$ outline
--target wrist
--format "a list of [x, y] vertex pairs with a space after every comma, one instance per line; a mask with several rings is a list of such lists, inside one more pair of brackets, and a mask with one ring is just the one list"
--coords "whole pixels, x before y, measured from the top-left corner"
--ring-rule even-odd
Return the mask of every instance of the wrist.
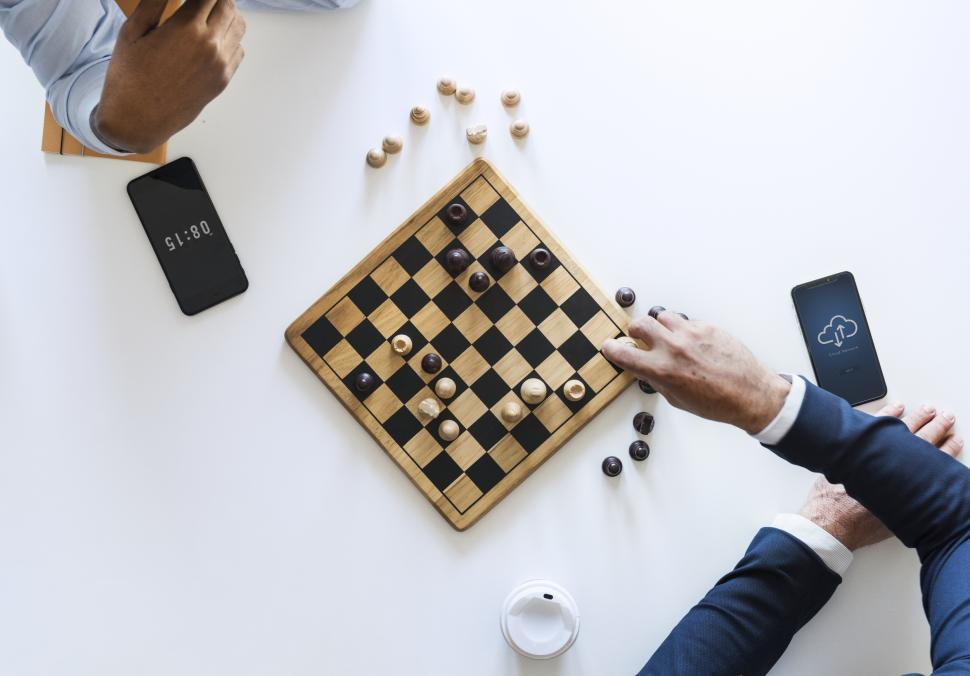
[[791, 389], [791, 383], [783, 377], [777, 374], [766, 372], [744, 413], [744, 418], [736, 425], [751, 435], [756, 435], [767, 427], [775, 418], [781, 410]]
[[120, 152], [131, 153], [148, 153], [160, 144], [142, 137], [125, 123], [125, 116], [113, 114], [101, 104], [93, 109], [90, 119], [92, 130], [102, 142]]
[[854, 537], [852, 528], [845, 527], [844, 520], [839, 518], [837, 510], [823, 508], [820, 504], [810, 502], [802, 508], [799, 514], [817, 526], [825, 531], [845, 547], [851, 551], [858, 549], [861, 545]]

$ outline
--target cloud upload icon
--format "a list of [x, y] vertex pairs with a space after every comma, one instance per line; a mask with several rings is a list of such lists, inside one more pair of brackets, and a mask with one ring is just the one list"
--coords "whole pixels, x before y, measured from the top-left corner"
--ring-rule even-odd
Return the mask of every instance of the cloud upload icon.
[[824, 345], [834, 343], [837, 347], [841, 347], [846, 339], [852, 337], [857, 333], [858, 327], [857, 322], [840, 315], [835, 315], [829, 322], [825, 328], [819, 333], [817, 338], [819, 343]]

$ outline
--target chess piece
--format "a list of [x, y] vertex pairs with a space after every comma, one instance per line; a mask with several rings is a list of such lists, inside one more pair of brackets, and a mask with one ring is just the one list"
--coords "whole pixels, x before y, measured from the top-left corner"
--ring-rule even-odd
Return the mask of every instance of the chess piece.
[[506, 107], [514, 107], [518, 105], [521, 99], [521, 95], [519, 91], [514, 89], [507, 89], [501, 93], [501, 102]]
[[686, 321], [689, 321], [689, 317], [684, 313], [680, 312], [676, 313], [676, 314]]
[[412, 339], [408, 336], [404, 334], [398, 334], [392, 338], [391, 345], [394, 352], [399, 355], [404, 356], [410, 353], [413, 346]]
[[475, 89], [468, 87], [460, 87], [456, 89], [455, 96], [456, 100], [463, 105], [467, 105], [473, 102], [475, 98]]
[[504, 273], [511, 269], [517, 262], [514, 253], [506, 246], [499, 246], [491, 251], [490, 258], [492, 265], [500, 272]]
[[603, 471], [607, 476], [612, 477], [618, 476], [622, 470], [622, 463], [619, 458], [612, 456], [608, 456], [603, 461], [601, 466]]
[[387, 155], [384, 150], [377, 148], [371, 148], [366, 155], [366, 160], [368, 165], [374, 168], [380, 168], [386, 163]]
[[615, 300], [620, 306], [625, 308], [633, 305], [636, 299], [636, 295], [632, 289], [628, 287], [622, 287], [615, 293]]
[[643, 461], [649, 456], [650, 450], [648, 444], [641, 440], [636, 440], [629, 445], [629, 454], [631, 458], [637, 461]]
[[523, 413], [522, 407], [517, 401], [510, 401], [502, 406], [500, 413], [503, 420], [509, 423], [517, 422], [521, 418]]
[[633, 425], [636, 431], [642, 435], [646, 435], [650, 433], [654, 426], [654, 418], [649, 412], [638, 412], [633, 419]]
[[374, 376], [370, 373], [366, 372], [361, 372], [356, 377], [354, 381], [354, 386], [357, 391], [362, 394], [365, 394], [371, 391], [374, 387], [376, 381]]
[[574, 379], [566, 382], [564, 386], [564, 396], [569, 400], [575, 402], [582, 400], [586, 394], [586, 386], [582, 381]]
[[392, 135], [383, 137], [382, 148], [387, 154], [395, 154], [399, 152], [403, 149], [403, 141], [400, 136]]
[[427, 353], [422, 359], [421, 366], [424, 371], [430, 374], [438, 372], [442, 366], [442, 359], [437, 353]]
[[529, 256], [529, 263], [536, 269], [544, 269], [548, 267], [551, 262], [552, 257], [549, 251], [545, 248], [539, 247], [532, 251]]
[[419, 126], [427, 124], [430, 119], [430, 111], [424, 106], [419, 105], [413, 107], [410, 112], [410, 118], [413, 123]]
[[467, 269], [471, 262], [471, 258], [466, 250], [459, 248], [454, 248], [447, 252], [445, 258], [445, 266], [453, 276], [462, 272]]
[[657, 392], [655, 388], [648, 382], [642, 379], [638, 381], [638, 385], [641, 391], [648, 394], [653, 394]]
[[460, 430], [458, 424], [453, 420], [449, 419], [441, 422], [438, 428], [439, 435], [443, 440], [448, 442], [452, 441], [458, 437]]
[[648, 315], [654, 319], [657, 319], [658, 315], [666, 310], [666, 308], [662, 306], [657, 305], [652, 307], [648, 311]]
[[437, 418], [441, 411], [441, 408], [437, 400], [433, 398], [426, 398], [419, 403], [418, 410], [420, 414], [428, 418], [433, 419]]
[[445, 212], [446, 219], [450, 225], [455, 226], [463, 225], [467, 217], [467, 210], [465, 206], [457, 202], [448, 206]]
[[487, 137], [487, 126], [484, 124], [478, 124], [467, 128], [466, 131], [466, 137], [469, 143], [476, 145], [483, 143]]
[[455, 381], [447, 377], [441, 377], [435, 384], [434, 388], [436, 395], [442, 399], [450, 399], [456, 393], [456, 385]]
[[520, 389], [520, 395], [522, 400], [529, 405], [536, 405], [540, 403], [545, 399], [547, 393], [546, 384], [537, 378], [530, 378], [524, 381]]
[[510, 124], [509, 130], [511, 135], [515, 138], [524, 138], [529, 134], [530, 128], [529, 124], [525, 120], [517, 119]]
[[470, 288], [474, 291], [479, 293], [485, 291], [490, 285], [490, 279], [488, 275], [481, 271], [476, 271], [470, 275], [468, 283]]
[[437, 82], [437, 89], [440, 94], [448, 96], [452, 95], [456, 92], [457, 86], [454, 79], [447, 77], [441, 77]]

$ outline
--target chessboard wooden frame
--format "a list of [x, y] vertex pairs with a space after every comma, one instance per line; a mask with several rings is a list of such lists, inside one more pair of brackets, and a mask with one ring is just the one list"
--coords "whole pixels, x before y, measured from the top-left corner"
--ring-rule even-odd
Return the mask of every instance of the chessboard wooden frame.
[[488, 161], [479, 157], [441, 189], [286, 329], [286, 341], [404, 472], [412, 482], [456, 530], [462, 531], [476, 522], [565, 444], [570, 438], [629, 385], [635, 377], [622, 371], [577, 412], [568, 419], [538, 448], [531, 453], [464, 513], [459, 512], [439, 489], [434, 486], [408, 454], [391, 437], [365, 406], [302, 337], [305, 330], [328, 311], [397, 249], [405, 241], [426, 224], [457, 195], [481, 175], [527, 222], [528, 227], [538, 236], [616, 325], [626, 334], [629, 318], [592, 280], [583, 268]]

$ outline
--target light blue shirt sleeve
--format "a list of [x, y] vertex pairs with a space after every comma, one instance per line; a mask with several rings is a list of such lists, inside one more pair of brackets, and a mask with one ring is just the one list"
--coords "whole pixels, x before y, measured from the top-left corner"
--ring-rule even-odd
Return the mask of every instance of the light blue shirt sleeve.
[[242, 9], [282, 10], [289, 11], [315, 11], [345, 9], [354, 6], [360, 0], [237, 0], [237, 5]]

